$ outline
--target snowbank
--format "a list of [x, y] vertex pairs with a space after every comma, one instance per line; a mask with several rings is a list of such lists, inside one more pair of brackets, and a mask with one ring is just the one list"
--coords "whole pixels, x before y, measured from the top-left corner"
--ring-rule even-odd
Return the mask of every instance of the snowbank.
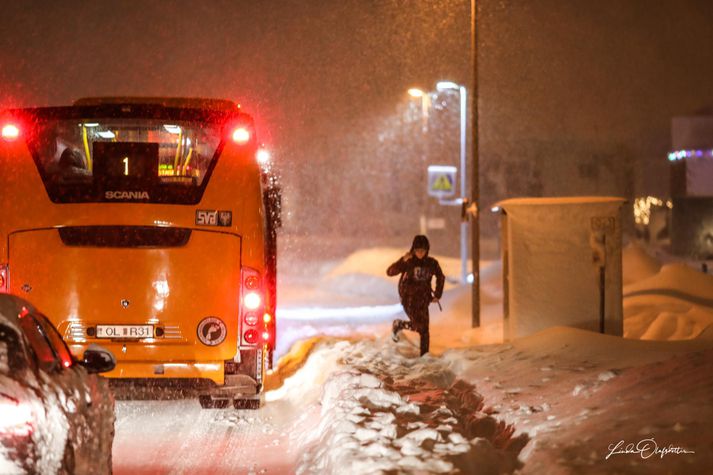
[[284, 387], [266, 394], [268, 401], [313, 401], [313, 395], [303, 393], [305, 388], [315, 388], [313, 377], [318, 376], [320, 383], [326, 376], [319, 402], [319, 419], [308, 433], [298, 441], [303, 457], [297, 474], [336, 473], [364, 474], [397, 472], [451, 473], [458, 469], [463, 473], [510, 473], [518, 466], [517, 455], [527, 441], [527, 436], [512, 437], [514, 428], [483, 412], [483, 402], [472, 386], [457, 378], [440, 359], [429, 357], [419, 358], [414, 344], [406, 339], [397, 345], [383, 339], [375, 341], [324, 343], [311, 354], [304, 366], [286, 380]]
[[623, 283], [624, 286], [647, 278], [657, 273], [661, 267], [661, 263], [653, 257], [647, 253], [643, 246], [637, 243], [633, 242], [624, 247], [622, 251]]
[[[532, 440], [519, 455], [524, 465], [520, 473], [705, 473], [713, 462], [710, 446], [713, 436], [713, 408], [709, 388], [713, 386], [713, 340], [702, 338], [687, 341], [665, 342], [636, 341], [569, 328], [557, 327], [502, 345], [481, 346], [463, 350], [451, 350], [443, 356], [452, 372], [475, 386], [495, 416], [514, 426], [517, 434], [527, 434]], [[672, 454], [645, 459], [636, 454], [619, 454], [608, 457], [610, 445], [614, 446], [621, 440], [634, 444], [644, 439], [654, 439], [660, 448], [672, 445], [684, 448], [696, 454]]]
[[[681, 264], [661, 265], [641, 248], [628, 247], [623, 254], [625, 339], [560, 326], [502, 345], [502, 272], [500, 262], [481, 263], [481, 327], [471, 328], [471, 287], [451, 284], [441, 300], [443, 311], [431, 305], [431, 354], [444, 356], [416, 358], [416, 343], [405, 339], [396, 346], [383, 337], [390, 332], [391, 315], [362, 327], [342, 321], [333, 328], [313, 324], [310, 331], [356, 336], [358, 332], [371, 335], [377, 340], [328, 345], [320, 357], [337, 362], [336, 367], [319, 366], [319, 379], [327, 381], [319, 400], [319, 419], [298, 443], [304, 453], [300, 473], [337, 472], [422, 471], [435, 473], [461, 469], [464, 473], [513, 470], [517, 464], [513, 452], [524, 465], [518, 473], [674, 473], [704, 473], [713, 463], [711, 450], [713, 410], [709, 392], [713, 381], [713, 278]], [[362, 250], [334, 267], [325, 279], [378, 279], [379, 285], [397, 285], [383, 277], [384, 268], [399, 256], [402, 250]], [[513, 442], [512, 451], [474, 436], [462, 424], [475, 414], [492, 416], [493, 425], [511, 441], [530, 440], [522, 450]], [[647, 459], [631, 454], [610, 454], [609, 447], [623, 441], [630, 443], [651, 439], [661, 447], [681, 447], [696, 454], [672, 453]], [[459, 379], [466, 387], [470, 404], [451, 406]], [[444, 402], [453, 419], [438, 414]], [[293, 385], [307, 384], [297, 371]]]
[[644, 279], [624, 286], [624, 306], [625, 316], [624, 337], [631, 338], [653, 340], [676, 340], [696, 338], [713, 324], [713, 276], [704, 274], [684, 264], [670, 264], [662, 266], [660, 271]]

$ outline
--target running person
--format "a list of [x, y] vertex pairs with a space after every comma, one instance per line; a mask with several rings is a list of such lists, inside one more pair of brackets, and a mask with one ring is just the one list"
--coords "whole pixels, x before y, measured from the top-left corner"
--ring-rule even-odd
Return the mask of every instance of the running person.
[[[389, 277], [401, 274], [398, 286], [401, 302], [409, 321], [395, 319], [392, 325], [392, 340], [398, 341], [401, 329], [408, 329], [418, 332], [420, 336], [420, 351], [421, 357], [429, 351], [429, 311], [428, 307], [431, 302], [438, 302], [442, 295], [445, 281], [445, 277], [437, 260], [428, 256], [430, 245], [426, 235], [416, 235], [410, 251], [397, 261], [390, 265], [386, 272]], [[436, 276], [436, 290], [432, 290], [432, 278]]]

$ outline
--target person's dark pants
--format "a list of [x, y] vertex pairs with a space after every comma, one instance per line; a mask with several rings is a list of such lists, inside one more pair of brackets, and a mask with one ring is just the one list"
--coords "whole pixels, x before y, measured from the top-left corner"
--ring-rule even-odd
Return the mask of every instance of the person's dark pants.
[[403, 329], [409, 329], [418, 332], [420, 336], [420, 354], [422, 356], [429, 351], [430, 336], [429, 333], [429, 314], [428, 305], [430, 302], [430, 294], [428, 300], [422, 298], [417, 300], [415, 299], [405, 302], [404, 309], [410, 321], [400, 321], [397, 325], [397, 331]]

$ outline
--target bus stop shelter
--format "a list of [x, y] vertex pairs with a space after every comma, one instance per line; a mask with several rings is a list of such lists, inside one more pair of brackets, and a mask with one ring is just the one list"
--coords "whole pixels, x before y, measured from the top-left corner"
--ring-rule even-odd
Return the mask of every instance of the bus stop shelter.
[[507, 340], [528, 335], [553, 326], [568, 326], [615, 335], [623, 335], [622, 286], [622, 207], [625, 199], [613, 197], [572, 197], [568, 198], [518, 198], [498, 202], [501, 214], [501, 247], [503, 267], [504, 311], [503, 337]]

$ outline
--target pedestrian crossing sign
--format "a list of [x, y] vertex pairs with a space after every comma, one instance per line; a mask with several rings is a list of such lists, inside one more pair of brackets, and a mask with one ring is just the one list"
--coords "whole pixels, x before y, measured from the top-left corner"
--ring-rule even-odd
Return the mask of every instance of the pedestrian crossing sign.
[[433, 165], [428, 167], [428, 194], [431, 196], [435, 196], [440, 198], [453, 196], [455, 193], [455, 179], [457, 171], [457, 168], [453, 166], [445, 166]]

